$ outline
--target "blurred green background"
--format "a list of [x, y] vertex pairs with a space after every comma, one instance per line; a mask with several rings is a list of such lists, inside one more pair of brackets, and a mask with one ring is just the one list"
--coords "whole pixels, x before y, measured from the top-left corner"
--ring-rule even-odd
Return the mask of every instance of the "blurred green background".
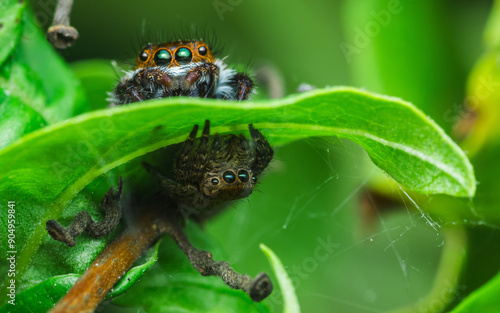
[[[60, 54], [70, 62], [92, 59], [134, 60], [139, 51], [134, 50], [149, 33], [160, 33], [165, 38], [193, 26], [203, 34], [207, 29], [224, 48], [218, 57], [229, 55], [228, 62], [242, 68], [270, 64], [278, 70], [284, 81], [287, 94], [294, 93], [300, 83], [307, 83], [317, 87], [351, 85], [411, 101], [429, 115], [450, 135], [460, 113], [469, 75], [484, 50], [482, 36], [493, 1], [374, 0], [334, 1], [266, 1], [262, 0], [168, 1], [124, 1], [76, 1], [71, 18], [71, 24], [79, 30], [80, 38], [76, 44]], [[275, 251], [285, 265], [295, 283], [303, 312], [386, 312], [423, 301], [433, 287], [445, 241], [445, 223], [437, 217], [428, 217], [415, 206], [413, 200], [425, 209], [427, 201], [408, 196], [388, 177], [372, 166], [363, 150], [350, 142], [331, 138], [313, 138], [276, 149], [277, 155], [260, 187], [250, 198], [229, 209], [207, 226], [207, 233], [217, 240], [229, 256], [228, 261], [240, 271], [253, 275], [270, 269], [258, 246], [261, 241]], [[489, 266], [474, 280], [463, 279], [450, 294], [433, 299], [435, 308], [445, 308], [448, 302], [456, 303], [497, 271], [499, 266]], [[466, 229], [470, 242], [481, 241], [469, 258], [469, 267], [481, 255], [489, 253], [497, 235], [493, 228], [478, 227]], [[55, 1], [32, 1], [38, 20], [45, 29], [49, 26]], [[267, 302], [277, 312], [281, 312], [281, 298], [276, 291]], [[466, 241], [460, 232], [450, 241], [458, 243], [457, 254]], [[99, 310], [128, 311], [111, 303]], [[322, 242], [335, 242], [335, 249], [317, 251], [324, 247]], [[103, 99], [107, 95], [91, 95]], [[490, 253], [492, 259], [499, 253]], [[437, 224], [428, 223], [432, 218]]]

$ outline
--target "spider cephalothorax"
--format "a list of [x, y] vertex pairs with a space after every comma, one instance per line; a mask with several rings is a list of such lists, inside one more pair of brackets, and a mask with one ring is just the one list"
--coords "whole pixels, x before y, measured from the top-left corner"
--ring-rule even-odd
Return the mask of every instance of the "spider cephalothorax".
[[257, 181], [257, 177], [266, 168], [273, 156], [273, 150], [263, 135], [250, 124], [249, 126], [251, 141], [242, 135], [237, 136], [232, 134], [224, 135], [216, 135], [210, 138], [210, 124], [207, 119], [200, 139], [196, 138], [198, 125], [194, 126], [189, 136], [180, 149], [173, 173], [173, 179], [163, 177], [158, 171], [148, 164], [144, 164], [146, 167], [168, 192], [169, 197], [175, 201], [182, 210], [197, 211], [204, 213], [214, 209], [218, 209], [226, 202], [246, 197], [251, 194]]
[[110, 94], [111, 105], [117, 105], [157, 98], [176, 96], [185, 96], [237, 100], [247, 100], [253, 91], [253, 82], [245, 73], [238, 73], [234, 70], [227, 67], [223, 60], [215, 59], [207, 44], [202, 41], [183, 40], [156, 44], [150, 44], [143, 48], [137, 58], [135, 70], [126, 72], [125, 76], [121, 78], [117, 86]]

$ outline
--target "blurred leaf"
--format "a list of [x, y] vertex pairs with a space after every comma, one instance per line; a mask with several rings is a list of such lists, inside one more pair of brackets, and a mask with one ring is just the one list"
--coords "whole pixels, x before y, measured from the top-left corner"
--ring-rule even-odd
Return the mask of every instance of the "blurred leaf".
[[263, 244], [260, 244], [260, 249], [263, 251], [272, 267], [278, 280], [279, 285], [281, 290], [284, 303], [284, 313], [301, 313], [300, 308], [293, 284], [286, 271], [280, 259], [275, 255], [273, 251]]
[[[148, 313], [161, 312], [215, 312], [219, 313], [254, 312], [268, 313], [269, 311], [263, 303], [254, 303], [244, 291], [231, 289], [223, 283], [219, 277], [205, 277], [195, 270], [186, 257], [170, 238], [165, 238], [160, 248], [159, 263], [125, 294], [114, 299], [113, 302], [121, 306], [132, 307], [141, 307]], [[216, 260], [224, 259], [219, 247], [194, 223], [188, 223], [185, 230], [190, 240], [195, 247], [211, 252]]]
[[21, 19], [26, 6], [25, 1], [13, 0], [2, 0], [0, 3], [0, 67], [11, 53], [18, 42], [21, 34], [22, 26]]
[[493, 50], [486, 53], [481, 57], [470, 75], [467, 86], [467, 92], [466, 105], [460, 113], [455, 128], [455, 133], [457, 137], [464, 139], [461, 146], [472, 155], [479, 151], [484, 144], [496, 143], [500, 142], [500, 128], [498, 122], [500, 118], [500, 54], [498, 50]]
[[[495, 38], [500, 32], [494, 25], [498, 25], [500, 16], [500, 4], [498, 0], [494, 5], [485, 34], [489, 50], [480, 58], [469, 76], [467, 87], [467, 96], [464, 107], [457, 107], [456, 113], [460, 113], [455, 120], [455, 135], [462, 140], [460, 145], [467, 152], [474, 166], [477, 179], [479, 183], [476, 195], [473, 199], [468, 201], [445, 197], [437, 197], [431, 201], [429, 211], [435, 215], [448, 221], [476, 225], [500, 225], [500, 217], [498, 206], [500, 199], [498, 192], [500, 185], [498, 175], [500, 168], [497, 161], [500, 154], [500, 99], [500, 55]], [[451, 210], [442, 210], [443, 207], [454, 208]]]
[[90, 106], [89, 110], [105, 109], [109, 104], [107, 100], [108, 96], [107, 93], [113, 90], [116, 85], [121, 74], [114, 71], [112, 65], [112, 61], [108, 60], [84, 60], [71, 64], [71, 68], [81, 83]]
[[500, 274], [497, 274], [494, 278], [484, 285], [479, 289], [474, 292], [461, 302], [451, 313], [465, 313], [488, 312], [497, 312], [499, 307], [500, 291]]
[[372, 91], [404, 98], [413, 103], [432, 117], [446, 131], [450, 130], [452, 120], [444, 113], [455, 103], [461, 103], [464, 91], [456, 86], [462, 86], [465, 73], [460, 73], [457, 60], [458, 52], [450, 44], [450, 27], [445, 17], [449, 9], [440, 1], [426, 0], [417, 1], [407, 0], [369, 0], [367, 1], [345, 1], [343, 14], [344, 24], [346, 30], [345, 41], [341, 45], [346, 59], [350, 64], [354, 85], [366, 87]]
[[[33, 24], [30, 18], [23, 18], [23, 36], [14, 50], [13, 56], [4, 62], [0, 70], [0, 134], [0, 150], [25, 134], [55, 122], [61, 121], [86, 110], [86, 104], [83, 100], [79, 84], [62, 59], [54, 52], [52, 47], [47, 43], [45, 38]], [[14, 43], [16, 37], [12, 35], [9, 39]]]
[[485, 44], [488, 49], [495, 49], [500, 47], [500, 30], [499, 32], [500, 26], [500, 1], [495, 0], [484, 34], [484, 40]]
[[58, 122], [87, 111], [87, 103], [83, 95], [80, 83], [74, 76], [64, 60], [54, 51], [54, 49], [47, 41], [44, 34], [35, 26], [31, 13], [27, 12], [24, 17], [25, 23], [25, 28], [19, 45], [15, 52], [15, 58], [12, 62], [18, 62], [24, 65], [30, 69], [41, 83], [41, 89], [46, 98], [46, 103], [45, 108], [40, 108], [40, 112], [49, 123], [53, 123]]

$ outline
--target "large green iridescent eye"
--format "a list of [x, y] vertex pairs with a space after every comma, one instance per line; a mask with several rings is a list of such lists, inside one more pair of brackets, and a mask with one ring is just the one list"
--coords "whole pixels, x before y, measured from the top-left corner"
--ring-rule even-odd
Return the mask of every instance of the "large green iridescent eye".
[[179, 48], [176, 53], [175, 56], [175, 58], [178, 64], [181, 65], [187, 64], [191, 62], [192, 58], [192, 54], [190, 50], [187, 48]]
[[167, 50], [160, 50], [158, 51], [157, 51], [154, 57], [155, 64], [158, 66], [167, 65], [169, 65], [171, 61], [172, 57], [169, 51]]

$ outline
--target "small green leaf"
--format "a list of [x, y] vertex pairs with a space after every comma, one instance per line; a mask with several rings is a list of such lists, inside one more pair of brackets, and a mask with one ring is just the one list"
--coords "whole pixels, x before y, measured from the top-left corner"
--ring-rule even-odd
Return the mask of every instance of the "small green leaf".
[[118, 281], [110, 292], [106, 296], [107, 299], [116, 297], [122, 294], [134, 284], [157, 262], [158, 258], [158, 253], [161, 242], [160, 239], [153, 248], [149, 249], [148, 253], [140, 258], [137, 262], [139, 265], [133, 267]]
[[498, 31], [500, 26], [500, 1], [495, 0], [483, 37], [486, 47], [490, 50], [497, 50], [500, 46], [500, 32]]
[[500, 291], [500, 274], [497, 274], [494, 278], [477, 290], [475, 291], [462, 301], [451, 313], [466, 313], [489, 312], [498, 312], [499, 307]]
[[260, 244], [260, 249], [263, 251], [272, 267], [278, 280], [282, 294], [284, 305], [283, 313], [299, 313], [301, 312], [299, 304], [297, 297], [295, 293], [295, 289], [292, 282], [287, 273], [280, 259], [275, 255], [273, 251], [263, 244]]

